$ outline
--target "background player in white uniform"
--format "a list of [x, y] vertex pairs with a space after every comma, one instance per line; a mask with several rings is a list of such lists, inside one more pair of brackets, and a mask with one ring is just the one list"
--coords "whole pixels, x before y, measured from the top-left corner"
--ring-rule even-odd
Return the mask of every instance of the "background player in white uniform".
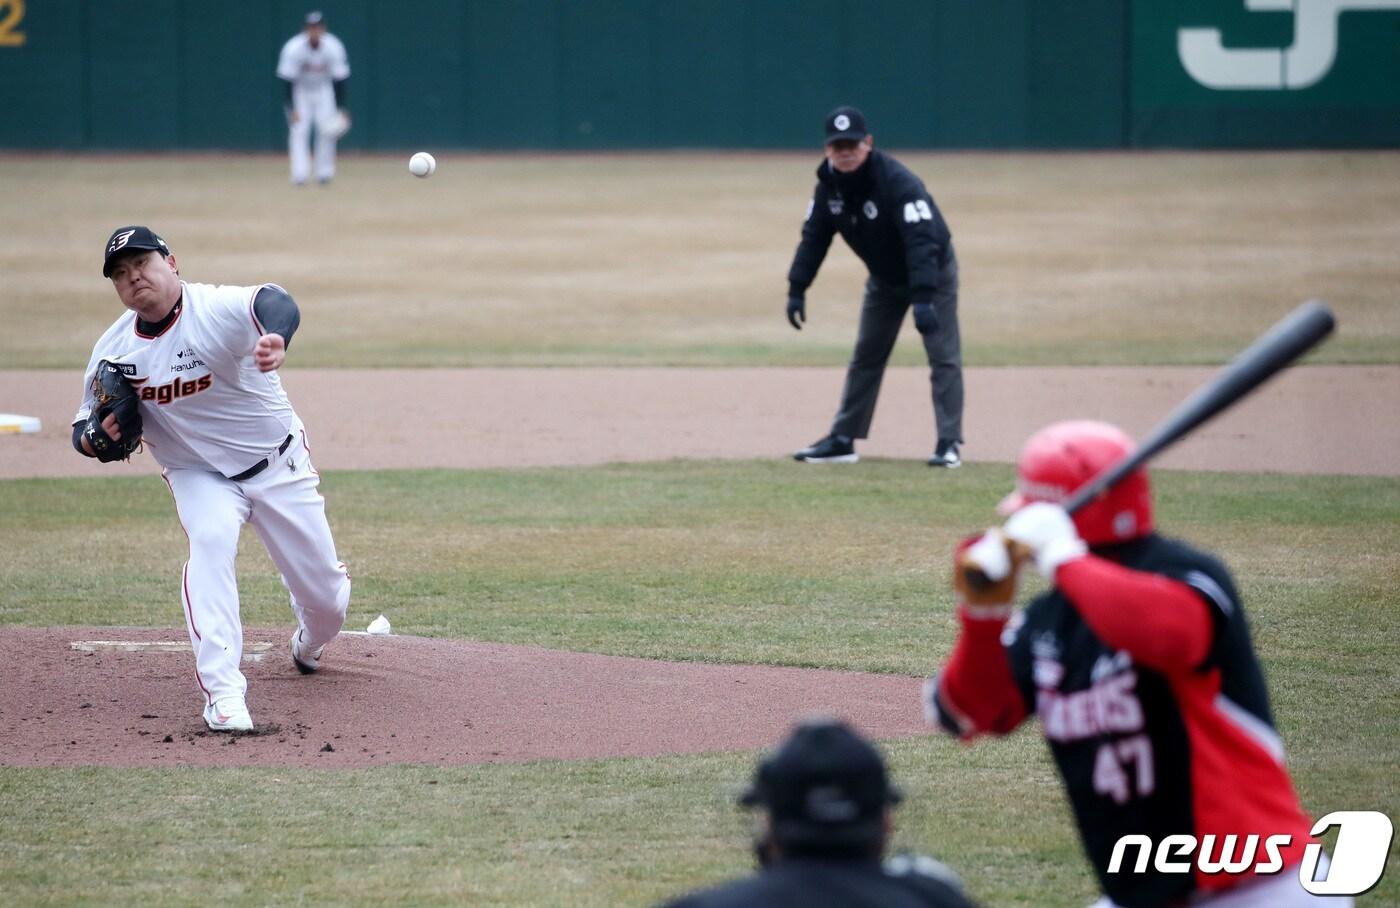
[[310, 133], [315, 126], [315, 149], [316, 177], [320, 183], [328, 183], [335, 175], [336, 140], [349, 128], [349, 117], [344, 111], [346, 83], [350, 75], [347, 53], [341, 41], [334, 35], [327, 32], [321, 12], [311, 12], [306, 15], [304, 30], [287, 41], [280, 52], [276, 75], [284, 82], [289, 133], [289, 151], [292, 183], [300, 186], [307, 181], [310, 170]]
[[[242, 524], [251, 522], [282, 576], [299, 629], [291, 637], [291, 657], [302, 674], [317, 671], [323, 648], [342, 628], [350, 596], [350, 581], [344, 564], [338, 560], [301, 421], [283, 391], [277, 372], [300, 317], [294, 300], [276, 284], [246, 287], [185, 283], [165, 242], [146, 227], [134, 226], [115, 230], [105, 248], [104, 271], [127, 309], [97, 342], [85, 374], [85, 395], [75, 417], [73, 445], [89, 457], [94, 453], [81, 432], [93, 408], [91, 380], [101, 359], [115, 363], [139, 393], [144, 439], [171, 490], [191, 550], [181, 578], [180, 592], [210, 730], [250, 731], [254, 726], [245, 702], [247, 680], [239, 668], [244, 647], [234, 564]], [[110, 415], [102, 425], [109, 436], [117, 437], [116, 421]]]

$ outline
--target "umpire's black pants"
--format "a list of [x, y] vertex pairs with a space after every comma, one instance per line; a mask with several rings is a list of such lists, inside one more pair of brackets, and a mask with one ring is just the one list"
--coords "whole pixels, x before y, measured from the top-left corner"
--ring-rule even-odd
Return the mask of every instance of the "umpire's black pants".
[[[910, 307], [908, 287], [893, 287], [870, 277], [866, 284], [856, 345], [849, 366], [841, 405], [832, 426], [831, 433], [861, 439], [868, 436], [883, 375], [901, 326]], [[939, 325], [935, 333], [921, 337], [931, 369], [932, 401], [938, 440], [962, 442], [963, 385], [959, 328], [957, 315], [958, 273], [956, 258], [952, 256], [942, 273], [932, 301]]]

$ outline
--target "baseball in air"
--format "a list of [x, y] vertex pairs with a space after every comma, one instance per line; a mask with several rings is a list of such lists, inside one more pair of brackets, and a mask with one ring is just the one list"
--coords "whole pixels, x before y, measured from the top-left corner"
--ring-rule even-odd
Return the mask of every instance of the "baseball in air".
[[434, 156], [426, 152], [419, 152], [412, 155], [409, 164], [409, 169], [412, 174], [423, 179], [435, 173], [436, 163]]

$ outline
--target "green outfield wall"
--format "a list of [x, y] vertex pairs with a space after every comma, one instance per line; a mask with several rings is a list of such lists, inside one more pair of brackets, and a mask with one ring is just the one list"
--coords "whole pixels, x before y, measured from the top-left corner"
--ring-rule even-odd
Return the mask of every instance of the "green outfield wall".
[[[319, 7], [348, 50], [352, 68], [349, 95], [354, 128], [342, 144], [354, 148], [611, 149], [812, 147], [823, 112], [842, 102], [863, 107], [882, 145], [909, 148], [1355, 147], [1400, 145], [1400, 0], [1249, 0], [1131, 0], [350, 0], [327, 0]], [[273, 74], [278, 51], [316, 0], [106, 0], [0, 0], [0, 147], [36, 149], [275, 149], [285, 144], [280, 87]]]

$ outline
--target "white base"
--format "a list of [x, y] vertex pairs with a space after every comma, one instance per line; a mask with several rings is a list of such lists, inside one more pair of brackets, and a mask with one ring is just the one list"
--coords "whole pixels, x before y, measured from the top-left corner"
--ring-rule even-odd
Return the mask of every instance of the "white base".
[[0, 434], [35, 433], [41, 431], [41, 420], [37, 417], [24, 416], [16, 414], [0, 413]]
[[[110, 651], [172, 653], [188, 653], [192, 650], [189, 641], [130, 641], [108, 640], [71, 641], [71, 649], [82, 652]], [[265, 642], [253, 642], [244, 645], [243, 662], [260, 662], [274, 650], [274, 644]]]

